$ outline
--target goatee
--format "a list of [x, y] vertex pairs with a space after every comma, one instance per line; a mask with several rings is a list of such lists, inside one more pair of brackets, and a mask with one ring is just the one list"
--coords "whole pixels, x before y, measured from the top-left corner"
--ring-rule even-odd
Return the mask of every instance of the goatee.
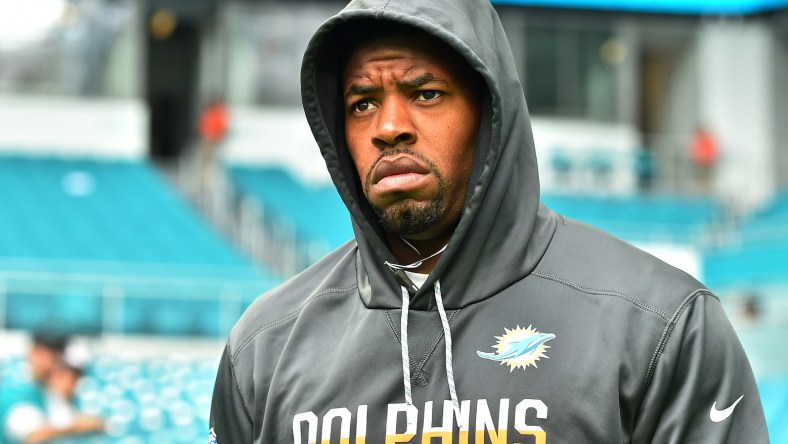
[[370, 202], [379, 219], [381, 225], [385, 230], [401, 236], [413, 236], [427, 231], [436, 225], [443, 217], [444, 209], [442, 205], [445, 194], [446, 184], [445, 179], [435, 164], [420, 153], [404, 148], [383, 152], [375, 162], [366, 177], [364, 186], [365, 194], [371, 186], [371, 175], [375, 165], [384, 157], [399, 154], [407, 154], [419, 159], [427, 165], [431, 174], [437, 178], [438, 184], [438, 190], [430, 201], [419, 201], [409, 198], [404, 198], [384, 208], [377, 207]]

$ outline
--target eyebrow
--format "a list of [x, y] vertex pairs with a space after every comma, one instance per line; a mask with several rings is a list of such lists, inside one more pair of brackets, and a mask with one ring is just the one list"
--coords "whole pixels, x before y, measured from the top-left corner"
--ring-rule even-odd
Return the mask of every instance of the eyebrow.
[[[431, 73], [425, 73], [413, 78], [396, 82], [397, 87], [405, 89], [415, 89], [431, 83], [438, 83], [448, 85], [448, 82], [440, 79]], [[350, 85], [348, 92], [345, 97], [356, 95], [365, 95], [382, 90], [379, 86], [354, 84]]]

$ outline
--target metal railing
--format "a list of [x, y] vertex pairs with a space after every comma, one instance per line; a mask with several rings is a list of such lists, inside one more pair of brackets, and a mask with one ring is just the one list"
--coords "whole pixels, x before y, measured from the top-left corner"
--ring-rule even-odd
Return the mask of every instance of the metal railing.
[[198, 336], [209, 338], [225, 337], [245, 309], [255, 297], [278, 283], [245, 280], [190, 277], [175, 277], [171, 278], [83, 273], [60, 273], [44, 271], [14, 271], [2, 270], [0, 274], [0, 329], [6, 328], [28, 330], [58, 330], [68, 333], [97, 334]]

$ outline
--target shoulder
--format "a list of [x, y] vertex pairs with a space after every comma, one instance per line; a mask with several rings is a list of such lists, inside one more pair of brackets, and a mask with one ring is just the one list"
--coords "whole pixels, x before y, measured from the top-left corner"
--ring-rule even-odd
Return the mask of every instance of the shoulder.
[[2, 388], [2, 393], [0, 397], [0, 423], [3, 427], [0, 435], [13, 442], [22, 442], [29, 433], [43, 425], [45, 419], [44, 406], [44, 393], [40, 387], [31, 383], [24, 383]]
[[228, 350], [234, 358], [247, 346], [269, 330], [287, 328], [315, 301], [331, 295], [350, 292], [356, 290], [356, 270], [355, 266], [356, 246], [355, 241], [350, 241], [305, 270], [282, 284], [257, 298], [244, 313], [231, 332], [228, 344]]
[[42, 388], [36, 384], [31, 382], [24, 382], [26, 383], [10, 384], [2, 387], [0, 391], [0, 402], [5, 407], [9, 407], [21, 403], [42, 405], [44, 401], [44, 392]]
[[703, 295], [712, 296], [705, 286], [688, 274], [633, 246], [607, 233], [575, 220], [561, 218], [549, 249], [533, 274], [540, 277], [552, 280], [590, 294], [614, 294], [629, 301], [638, 308], [651, 311], [667, 320], [680, 310], [689, 301]]

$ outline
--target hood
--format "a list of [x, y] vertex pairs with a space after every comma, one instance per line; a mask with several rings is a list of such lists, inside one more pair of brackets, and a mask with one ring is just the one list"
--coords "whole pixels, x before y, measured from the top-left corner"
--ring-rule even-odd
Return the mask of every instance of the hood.
[[419, 292], [412, 298], [411, 309], [429, 310], [434, 282], [440, 280], [446, 308], [457, 309], [488, 298], [529, 274], [541, 259], [555, 230], [556, 221], [549, 211], [540, 206], [539, 180], [530, 119], [510, 47], [497, 14], [488, 0], [361, 0], [353, 1], [343, 10], [326, 21], [315, 33], [306, 50], [301, 71], [302, 99], [306, 116], [335, 185], [351, 215], [358, 249], [357, 267], [359, 291], [366, 306], [372, 308], [398, 308], [401, 302], [399, 285], [384, 261], [397, 262], [384, 240], [377, 216], [365, 199], [360, 182], [345, 142], [341, 88], [342, 48], [348, 48], [348, 30], [357, 22], [375, 20], [392, 22], [420, 29], [445, 42], [466, 60], [483, 78], [488, 89], [482, 111], [474, 167], [470, 180], [463, 214], [449, 244]]

